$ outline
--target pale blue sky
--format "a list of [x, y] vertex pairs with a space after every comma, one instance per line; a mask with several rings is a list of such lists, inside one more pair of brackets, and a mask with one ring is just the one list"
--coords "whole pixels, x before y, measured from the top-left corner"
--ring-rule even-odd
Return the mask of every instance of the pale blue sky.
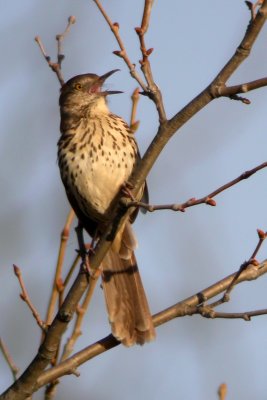
[[[112, 98], [110, 106], [114, 112], [128, 119], [130, 110], [130, 94], [137, 85], [130, 77], [123, 61], [111, 54], [117, 47], [114, 38], [91, 0], [30, 0], [7, 2], [2, 1], [1, 42], [2, 59], [0, 66], [2, 81], [0, 98], [2, 123], [0, 184], [1, 196], [0, 218], [1, 278], [1, 334], [6, 341], [17, 364], [23, 370], [35, 354], [39, 341], [39, 331], [26, 306], [18, 299], [19, 288], [11, 267], [14, 262], [22, 269], [24, 279], [35, 305], [44, 317], [48, 299], [60, 234], [68, 209], [56, 162], [56, 145], [59, 133], [58, 93], [59, 84], [42, 57], [33, 39], [37, 34], [41, 36], [49, 54], [55, 56], [55, 35], [63, 30], [69, 15], [76, 15], [77, 21], [64, 44], [65, 59], [63, 66], [65, 80], [79, 73], [93, 72], [101, 74], [115, 68], [122, 69], [107, 82], [112, 90], [123, 90], [125, 94]], [[261, 316], [250, 321], [205, 320], [200, 317], [181, 318], [157, 329], [157, 340], [150, 345], [126, 349], [121, 346], [79, 368], [81, 377], [64, 377], [58, 391], [57, 399], [65, 398], [122, 400], [143, 399], [216, 399], [219, 383], [226, 382], [229, 387], [229, 398], [266, 400], [267, 317]], [[138, 260], [152, 311], [157, 312], [206, 287], [236, 270], [242, 262], [250, 256], [257, 242], [256, 228], [267, 229], [266, 204], [266, 170], [219, 196], [215, 208], [202, 205], [188, 210], [183, 214], [175, 214], [167, 211], [139, 216], [134, 228], [139, 239]], [[191, 197], [203, 196], [246, 170], [266, 161], [266, 88], [247, 94], [252, 103], [248, 106], [226, 99], [216, 100], [197, 115], [171, 140], [148, 178], [151, 203], [182, 202]], [[172, 116], [205, 87], [234, 52], [244, 33], [249, 19], [249, 13], [243, 1], [155, 1], [150, 29], [146, 39], [148, 47], [154, 47], [151, 61], [156, 81], [162, 90], [168, 116]], [[139, 25], [143, 0], [105, 0], [104, 4], [113, 20], [118, 21], [132, 61], [138, 64], [140, 56], [138, 42], [133, 28]], [[267, 276], [258, 281], [240, 285], [233, 293], [231, 303], [221, 308], [230, 311], [244, 311], [267, 307], [266, 287]], [[98, 287], [83, 328], [83, 335], [77, 344], [77, 350], [109, 333], [102, 292]], [[265, 26], [251, 56], [230, 81], [236, 84], [265, 76], [267, 63], [267, 30]], [[137, 137], [142, 154], [157, 131], [157, 117], [153, 104], [147, 98], [141, 98], [137, 117], [141, 122]], [[1, 391], [11, 382], [10, 374], [1, 357]], [[68, 247], [68, 260], [72, 259], [77, 240], [72, 234]], [[267, 250], [265, 245], [259, 256], [260, 261], [266, 258]], [[34, 398], [41, 399], [43, 394], [39, 393]]]

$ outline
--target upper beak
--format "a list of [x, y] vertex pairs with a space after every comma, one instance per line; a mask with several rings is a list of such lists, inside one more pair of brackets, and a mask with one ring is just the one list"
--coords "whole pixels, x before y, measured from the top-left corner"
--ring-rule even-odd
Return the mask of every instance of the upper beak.
[[[99, 77], [99, 82], [100, 80], [101, 86], [105, 81], [105, 80], [111, 76], [113, 74], [118, 71], [121, 71], [118, 69], [114, 69], [116, 70], [112, 70]], [[101, 91], [99, 94], [106, 95], [117, 94], [124, 93], [121, 91]]]

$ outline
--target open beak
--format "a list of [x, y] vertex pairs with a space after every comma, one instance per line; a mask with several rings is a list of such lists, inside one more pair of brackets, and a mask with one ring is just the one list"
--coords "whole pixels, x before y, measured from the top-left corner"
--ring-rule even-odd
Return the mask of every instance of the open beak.
[[[99, 78], [100, 85], [102, 86], [103, 84], [106, 80], [108, 78], [113, 74], [118, 71], [121, 71], [118, 69], [114, 69], [116, 70], [112, 70], [101, 76]], [[119, 94], [124, 92], [121, 91], [102, 91], [98, 93], [104, 96], [115, 94]]]

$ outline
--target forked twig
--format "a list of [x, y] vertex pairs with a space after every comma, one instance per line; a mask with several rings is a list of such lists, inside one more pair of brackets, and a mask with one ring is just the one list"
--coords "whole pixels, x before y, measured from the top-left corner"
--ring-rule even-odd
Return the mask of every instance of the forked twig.
[[166, 122], [166, 115], [160, 90], [154, 82], [151, 69], [150, 64], [148, 60], [148, 56], [152, 53], [153, 49], [146, 50], [144, 39], [144, 35], [148, 28], [151, 11], [153, 0], [145, 0], [143, 15], [142, 21], [141, 28], [135, 28], [136, 31], [140, 39], [140, 45], [143, 58], [141, 62], [141, 68], [147, 82], [147, 86], [143, 81], [139, 74], [137, 72], [135, 66], [131, 61], [128, 55], [124, 44], [120, 36], [119, 31], [119, 25], [117, 22], [113, 23], [99, 0], [93, 0], [96, 5], [101, 13], [108, 24], [115, 37], [120, 48], [120, 50], [113, 51], [113, 53], [123, 59], [129, 69], [131, 75], [139, 84], [143, 90], [143, 94], [149, 97], [155, 104], [159, 115], [159, 119], [161, 123]]
[[44, 46], [41, 40], [40, 36], [36, 36], [35, 39], [44, 57], [52, 71], [56, 73], [58, 79], [62, 87], [63, 83], [64, 85], [64, 80], [61, 68], [63, 59], [65, 57], [62, 50], [63, 45], [63, 41], [67, 34], [69, 33], [71, 25], [75, 23], [77, 19], [73, 16], [68, 17], [68, 22], [66, 28], [62, 34], [60, 34], [56, 35], [57, 45], [57, 62], [53, 62], [51, 61], [51, 57], [47, 54]]
[[113, 53], [123, 59], [127, 65], [129, 69], [131, 76], [137, 81], [144, 91], [146, 91], [146, 86], [137, 72], [135, 66], [131, 61], [127, 53], [124, 45], [119, 33], [119, 25], [116, 21], [114, 24], [101, 4], [99, 0], [93, 0], [96, 5], [106, 21], [114, 35], [116, 39], [120, 49], [119, 51], [114, 51]]
[[257, 230], [258, 238], [258, 242], [249, 260], [244, 262], [240, 267], [226, 291], [223, 297], [223, 302], [225, 302], [229, 301], [230, 292], [232, 291], [239, 277], [244, 270], [251, 264], [257, 265], [258, 263], [259, 262], [255, 259], [263, 243], [267, 236], [267, 233], [260, 229]]

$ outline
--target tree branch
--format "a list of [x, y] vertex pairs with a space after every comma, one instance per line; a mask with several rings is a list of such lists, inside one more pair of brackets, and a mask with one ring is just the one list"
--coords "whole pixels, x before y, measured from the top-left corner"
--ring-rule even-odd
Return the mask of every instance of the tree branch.
[[34, 318], [39, 326], [42, 330], [42, 331], [46, 331], [47, 330], [47, 326], [42, 320], [38, 312], [34, 306], [29, 296], [22, 277], [21, 271], [19, 267], [15, 265], [13, 265], [14, 271], [15, 274], [18, 279], [22, 292], [20, 295], [20, 297], [28, 306], [31, 311]]
[[260, 170], [267, 167], [267, 161], [261, 164], [250, 170], [246, 171], [236, 178], [225, 184], [207, 195], [203, 197], [198, 199], [194, 198], [191, 198], [185, 202], [180, 204], [175, 204], [153, 205], [149, 204], [132, 200], [125, 198], [122, 199], [122, 203], [125, 207], [129, 208], [134, 207], [138, 207], [143, 208], [150, 212], [161, 210], [168, 210], [184, 212], [186, 208], [187, 208], [201, 204], [206, 204], [212, 206], [216, 206], [216, 202], [213, 199], [214, 197], [233, 186], [245, 179], [247, 179]]
[[67, 27], [66, 27], [64, 32], [61, 34], [56, 35], [57, 45], [57, 62], [52, 62], [50, 56], [48, 56], [45, 50], [45, 48], [39, 36], [36, 36], [35, 39], [44, 57], [52, 71], [55, 72], [58, 79], [61, 85], [61, 87], [64, 83], [64, 79], [63, 77], [61, 68], [64, 57], [62, 50], [63, 41], [66, 35], [69, 33], [71, 25], [75, 23], [76, 21], [75, 17], [71, 15], [68, 19]]
[[[111, 335], [108, 336], [100, 340], [80, 351], [57, 366], [50, 369], [42, 373], [37, 382], [38, 389], [52, 380], [54, 380], [64, 375], [71, 374], [78, 366], [95, 357], [121, 344]], [[212, 298], [225, 291], [237, 273], [234, 273], [211, 286], [201, 291], [154, 315], [153, 320], [154, 326], [157, 327], [175, 318], [182, 317], [188, 315], [192, 315], [192, 308], [200, 305], [204, 302]], [[244, 271], [242, 272], [237, 281], [238, 284], [245, 281], [255, 280], [267, 272], [267, 260], [257, 266], [251, 265]], [[251, 312], [256, 315], [258, 312]]]

